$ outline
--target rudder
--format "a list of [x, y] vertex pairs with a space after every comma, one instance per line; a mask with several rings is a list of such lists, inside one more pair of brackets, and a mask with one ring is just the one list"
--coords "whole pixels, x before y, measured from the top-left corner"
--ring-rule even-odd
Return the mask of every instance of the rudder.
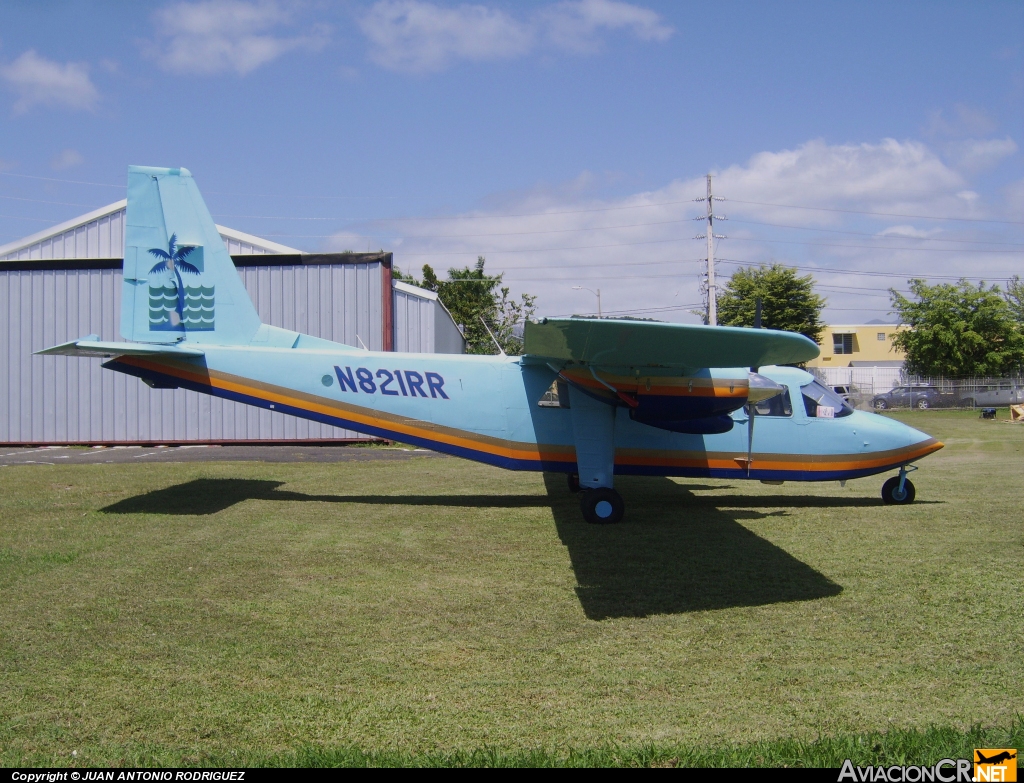
[[209, 212], [188, 170], [129, 166], [122, 303], [121, 334], [126, 340], [149, 343], [248, 344], [262, 324]]

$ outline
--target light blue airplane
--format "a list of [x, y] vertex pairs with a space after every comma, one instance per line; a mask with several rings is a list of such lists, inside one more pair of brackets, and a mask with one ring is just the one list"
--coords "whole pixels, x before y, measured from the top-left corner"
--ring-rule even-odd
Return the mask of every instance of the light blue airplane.
[[771, 330], [685, 325], [622, 319], [551, 319], [526, 324], [523, 357], [371, 352], [261, 323], [189, 171], [130, 166], [120, 334], [129, 342], [101, 342], [94, 337], [76, 340], [39, 353], [108, 358], [103, 367], [139, 377], [155, 388], [185, 388], [510, 469], [566, 473], [588, 523], [613, 523], [623, 519], [624, 502], [613, 486], [615, 474], [756, 479], [765, 482], [843, 480], [899, 469], [881, 489], [884, 503], [912, 503], [916, 490], [906, 476], [912, 462], [943, 447], [924, 433], [877, 414], [853, 411], [845, 401], [802, 370], [783, 366], [816, 358], [819, 348], [802, 335]]

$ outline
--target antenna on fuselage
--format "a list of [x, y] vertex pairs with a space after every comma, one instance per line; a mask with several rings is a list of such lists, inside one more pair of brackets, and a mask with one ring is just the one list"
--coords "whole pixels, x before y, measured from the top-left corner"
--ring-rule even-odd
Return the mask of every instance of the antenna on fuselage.
[[507, 355], [487, 325], [483, 317], [480, 315], [480, 320], [488, 334], [498, 349], [501, 356], [506, 357]]

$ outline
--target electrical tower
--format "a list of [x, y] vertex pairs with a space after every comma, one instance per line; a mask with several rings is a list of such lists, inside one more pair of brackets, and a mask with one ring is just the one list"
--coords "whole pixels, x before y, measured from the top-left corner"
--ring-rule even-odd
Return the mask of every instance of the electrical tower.
[[727, 220], [725, 216], [715, 215], [713, 211], [713, 201], [725, 201], [725, 198], [713, 196], [712, 187], [712, 174], [707, 174], [707, 194], [705, 198], [694, 199], [698, 202], [706, 202], [706, 215], [694, 219], [706, 221], [706, 233], [695, 237], [695, 239], [706, 239], [707, 245], [706, 294], [707, 298], [705, 321], [708, 325], [717, 326], [717, 288], [715, 274], [714, 252], [713, 243], [714, 239], [726, 239], [723, 235], [714, 234], [714, 220]]

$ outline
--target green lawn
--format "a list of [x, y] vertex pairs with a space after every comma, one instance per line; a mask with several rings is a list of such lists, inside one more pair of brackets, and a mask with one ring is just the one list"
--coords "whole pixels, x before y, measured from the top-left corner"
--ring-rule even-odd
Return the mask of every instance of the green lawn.
[[[982, 738], [1019, 741], [1024, 667], [1024, 425], [980, 421], [974, 412], [929, 411], [895, 415], [947, 443], [914, 474], [918, 503], [903, 508], [881, 505], [879, 476], [847, 483], [766, 485], [716, 480], [620, 479], [628, 517], [619, 527], [588, 527], [561, 477], [510, 473], [453, 459], [331, 464], [230, 463], [5, 467], [0, 473], [0, 763], [399, 763], [537, 763], [542, 759], [606, 763], [822, 761], [812, 749], [861, 747], [869, 756], [889, 748], [966, 748]], [[987, 735], [961, 732], [974, 724], [996, 728]]]

